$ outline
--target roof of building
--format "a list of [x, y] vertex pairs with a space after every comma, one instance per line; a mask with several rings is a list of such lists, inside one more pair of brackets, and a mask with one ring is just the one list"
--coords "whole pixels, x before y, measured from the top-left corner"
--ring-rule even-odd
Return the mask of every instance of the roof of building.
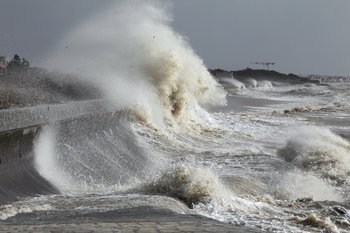
[[0, 63], [0, 69], [6, 69], [7, 68], [7, 64]]

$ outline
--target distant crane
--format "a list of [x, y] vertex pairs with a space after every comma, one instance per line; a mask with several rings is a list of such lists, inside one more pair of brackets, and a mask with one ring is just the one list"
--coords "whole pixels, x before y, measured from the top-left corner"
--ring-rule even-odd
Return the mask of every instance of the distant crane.
[[275, 62], [252, 62], [251, 64], [261, 65], [268, 70], [269, 70], [270, 66], [271, 64], [271, 66], [275, 65]]

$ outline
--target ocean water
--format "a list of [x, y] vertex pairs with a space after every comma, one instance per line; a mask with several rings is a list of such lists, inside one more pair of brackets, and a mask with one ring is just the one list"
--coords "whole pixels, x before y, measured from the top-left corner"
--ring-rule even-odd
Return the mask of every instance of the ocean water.
[[[59, 72], [73, 73], [104, 90], [106, 98], [116, 105], [115, 111], [44, 127], [35, 141], [35, 169], [57, 189], [59, 193], [26, 198], [0, 207], [0, 220], [7, 222], [19, 221], [29, 223], [67, 221], [71, 216], [90, 215], [146, 206], [165, 209], [176, 213], [201, 215], [232, 224], [270, 232], [346, 232], [350, 230], [349, 180], [350, 166], [350, 120], [349, 83], [301, 84], [295, 85], [250, 79], [245, 83], [229, 78], [220, 81], [210, 75], [202, 61], [189, 46], [188, 42], [171, 28], [171, 20], [166, 7], [144, 3], [139, 6], [118, 3], [75, 29], [67, 35], [42, 65], [48, 69], [65, 68]], [[63, 52], [59, 49], [62, 44], [73, 49]]]
[[[2, 206], [0, 210], [0, 219], [7, 222], [16, 221], [35, 223], [44, 221], [55, 222], [58, 217], [64, 222], [67, 216], [106, 213], [113, 211], [146, 206], [165, 209], [181, 214], [202, 215], [225, 222], [273, 232], [347, 232], [349, 228], [349, 209], [350, 109], [347, 101], [349, 93], [345, 87], [348, 83], [317, 86], [307, 84], [295, 86], [274, 86], [262, 89], [247, 88], [237, 95], [227, 91], [229, 104], [209, 110], [199, 107], [191, 113], [193, 117], [187, 122], [166, 122], [161, 127], [153, 125], [140, 115], [139, 108], [119, 110], [113, 114], [99, 115], [99, 120], [92, 117], [86, 125], [85, 120], [77, 120], [66, 125], [46, 126], [35, 140], [35, 169], [46, 179], [59, 190], [59, 194], [23, 198], [19, 201]], [[231, 110], [226, 108], [233, 104], [242, 106]]]

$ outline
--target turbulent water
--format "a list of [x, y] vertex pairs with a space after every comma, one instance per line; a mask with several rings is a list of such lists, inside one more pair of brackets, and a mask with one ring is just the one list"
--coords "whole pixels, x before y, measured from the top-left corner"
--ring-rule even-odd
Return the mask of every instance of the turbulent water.
[[[273, 232], [346, 232], [350, 230], [349, 178], [350, 170], [350, 102], [349, 83], [317, 85], [313, 84], [294, 85], [249, 79], [244, 83], [229, 77], [219, 82], [210, 75], [200, 59], [189, 46], [185, 39], [172, 30], [167, 10], [162, 6], [147, 3], [140, 6], [125, 4], [115, 5], [85, 24], [81, 25], [65, 37], [50, 56], [55, 57], [43, 65], [48, 68], [64, 67], [66, 72], [77, 74], [83, 79], [93, 80], [116, 106], [116, 111], [62, 124], [44, 127], [35, 143], [35, 169], [59, 190], [61, 194], [40, 196], [11, 203], [0, 208], [0, 219], [7, 221], [18, 214], [25, 213], [22, 221], [33, 222], [42, 219], [53, 221], [55, 216], [94, 214], [134, 207], [148, 206], [168, 209], [177, 213], [203, 215], [225, 222]], [[60, 46], [71, 48], [62, 53]], [[72, 67], [70, 58], [77, 62]]]

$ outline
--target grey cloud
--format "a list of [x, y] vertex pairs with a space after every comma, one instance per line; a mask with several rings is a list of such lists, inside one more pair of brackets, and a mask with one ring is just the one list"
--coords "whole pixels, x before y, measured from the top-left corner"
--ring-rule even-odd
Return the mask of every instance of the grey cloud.
[[[209, 67], [220, 67], [228, 69], [238, 69], [250, 66], [249, 62], [265, 60], [277, 62], [276, 69], [286, 72], [306, 73], [341, 74], [350, 74], [350, 32], [349, 28], [350, 18], [350, 1], [346, 0], [219, 0], [174, 0], [173, 4], [174, 28], [187, 38], [194, 49]], [[7, 54], [19, 53], [34, 61], [52, 47], [62, 36], [79, 22], [84, 20], [107, 6], [112, 1], [106, 0], [2, 0], [0, 10], [1, 31], [0, 36], [0, 54]]]

